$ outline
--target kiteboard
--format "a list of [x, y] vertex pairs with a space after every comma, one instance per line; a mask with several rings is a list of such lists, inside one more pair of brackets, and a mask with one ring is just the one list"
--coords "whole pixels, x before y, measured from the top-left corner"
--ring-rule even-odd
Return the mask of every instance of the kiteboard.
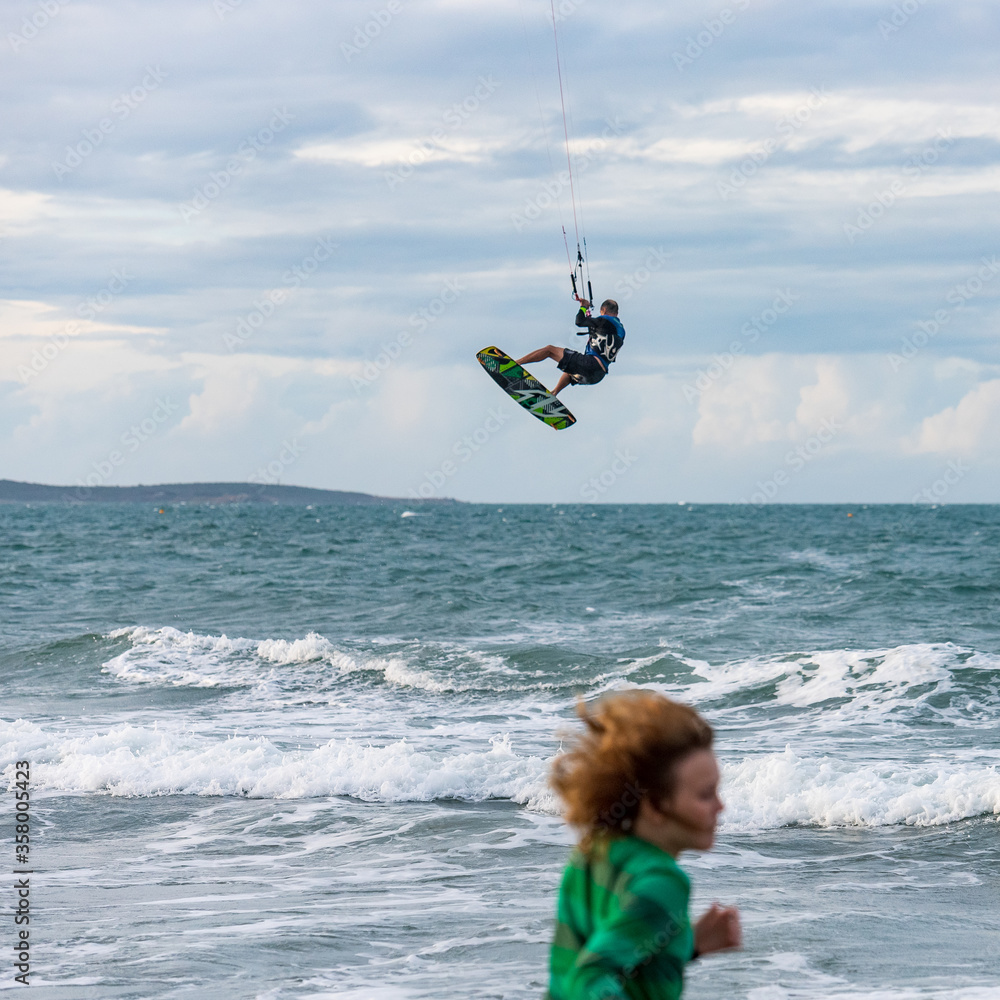
[[559, 399], [551, 393], [535, 378], [496, 346], [488, 346], [475, 355], [485, 370], [498, 385], [519, 404], [554, 429], [563, 429], [575, 423], [576, 419]]

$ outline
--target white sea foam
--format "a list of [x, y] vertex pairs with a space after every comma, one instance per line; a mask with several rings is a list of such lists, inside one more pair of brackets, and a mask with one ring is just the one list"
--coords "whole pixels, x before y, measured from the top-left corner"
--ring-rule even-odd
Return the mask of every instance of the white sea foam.
[[[335, 689], [348, 675], [369, 673], [376, 682], [438, 694], [464, 691], [539, 688], [550, 686], [529, 681], [502, 656], [453, 643], [395, 643], [396, 654], [382, 655], [339, 648], [315, 631], [296, 639], [253, 639], [185, 633], [169, 626], [155, 629], [137, 626], [115, 630], [107, 638], [129, 641], [130, 647], [102, 664], [105, 672], [127, 683], [199, 688], [252, 688], [269, 697], [280, 698], [293, 691], [321, 694]], [[387, 643], [375, 640], [376, 648]]]
[[455, 685], [447, 681], [437, 680], [430, 672], [413, 669], [407, 666], [402, 661], [396, 660], [389, 664], [384, 671], [385, 680], [400, 686], [416, 688], [435, 693], [442, 693], [455, 690]]
[[815, 960], [811, 961], [806, 953], [779, 951], [762, 957], [764, 964], [760, 971], [769, 982], [765, 985], [750, 988], [746, 994], [747, 1000], [844, 1000], [1000, 1000], [1000, 991], [996, 987], [956, 981], [955, 973], [941, 975], [936, 983], [905, 986], [875, 988], [853, 984], [841, 976], [832, 975], [816, 967]]
[[908, 825], [938, 825], [983, 815], [1000, 815], [1000, 775], [996, 766], [981, 762], [903, 763], [898, 761], [883, 765], [849, 762], [833, 757], [801, 757], [787, 747], [784, 752], [750, 757], [724, 768], [725, 826], [730, 829], [757, 830], [798, 824], [824, 827]]
[[252, 673], [247, 659], [254, 645], [243, 639], [230, 640], [226, 635], [216, 637], [183, 632], [171, 627], [152, 629], [140, 626], [118, 629], [108, 634], [110, 639], [128, 639], [130, 648], [102, 664], [104, 671], [120, 679], [132, 682], [197, 687], [214, 687], [222, 685], [255, 683], [259, 678]]
[[794, 563], [804, 563], [822, 569], [831, 571], [837, 574], [843, 574], [858, 560], [856, 555], [832, 555], [824, 551], [814, 548], [810, 548], [799, 551], [792, 551], [787, 554], [787, 558]]
[[903, 721], [925, 715], [957, 725], [993, 725], [1000, 702], [1000, 657], [966, 649], [951, 643], [911, 644], [876, 650], [830, 650], [759, 657], [716, 665], [674, 654], [692, 670], [693, 680], [665, 686], [669, 692], [724, 713], [727, 701], [745, 711], [748, 705], [763, 708], [781, 706], [810, 711], [826, 731], [839, 725], [881, 721], [893, 717]]
[[309, 633], [304, 638], [292, 640], [274, 639], [265, 639], [252, 644], [255, 652], [263, 660], [282, 665], [314, 663], [324, 661], [347, 671], [357, 669], [357, 662], [337, 649], [324, 637], [315, 633]]
[[[281, 749], [265, 736], [218, 737], [125, 724], [102, 731], [74, 734], [47, 731], [30, 722], [0, 723], [0, 766], [7, 781], [13, 781], [13, 761], [28, 756], [33, 762], [34, 787], [66, 792], [102, 792], [116, 795], [149, 796], [169, 794], [230, 795], [283, 799], [346, 795], [366, 800], [396, 802], [454, 798], [476, 801], [492, 798], [507, 799], [550, 814], [558, 808], [546, 782], [550, 762], [542, 757], [518, 753], [510, 736], [466, 736], [459, 744], [439, 736], [377, 744], [349, 738], [334, 739], [312, 749]], [[995, 766], [980, 760], [880, 765], [798, 755], [790, 749], [724, 763], [725, 829], [751, 831], [797, 824], [823, 827], [909, 825], [937, 825], [974, 817], [1000, 814], [1000, 777]]]
[[[525, 690], [552, 688], [551, 678], [522, 673], [509, 658], [458, 644], [373, 640], [365, 652], [339, 646], [317, 633], [289, 639], [248, 639], [134, 627], [108, 637], [128, 646], [105, 664], [106, 671], [122, 683], [243, 689], [227, 701], [228, 723], [206, 717], [197, 733], [178, 721], [173, 728], [79, 724], [71, 734], [22, 723], [0, 725], [0, 765], [31, 754], [37, 779], [53, 790], [138, 795], [183, 794], [299, 798], [345, 795], [381, 801], [506, 798], [549, 813], [557, 810], [546, 784], [549, 751], [572, 709], [566, 693], [526, 703]], [[673, 655], [688, 671], [663, 690], [701, 706], [718, 727], [724, 767], [727, 829], [749, 831], [799, 824], [823, 827], [941, 824], [979, 816], [1000, 815], [1000, 783], [996, 757], [977, 751], [982, 727], [994, 725], [1000, 698], [1000, 658], [946, 643], [867, 650], [829, 650], [752, 658], [717, 665]], [[591, 693], [622, 687], [635, 672], [654, 669], [659, 656], [622, 657], [586, 681]], [[322, 746], [308, 740], [316, 731], [315, 703], [326, 705]], [[502, 708], [504, 723], [496, 722], [498, 694], [509, 690], [518, 696]], [[500, 726], [511, 730], [511, 739], [485, 748]], [[943, 725], [956, 736], [943, 744], [934, 736]], [[236, 725], [241, 734], [225, 740], [217, 732]], [[305, 740], [305, 750], [281, 748]]]
[[747, 994], [747, 1000], [825, 1000], [1000, 1000], [1000, 986], [916, 986], [893, 988], [856, 987], [841, 983], [837, 989], [832, 989], [828, 983], [806, 984], [799, 982], [793, 986], [771, 985], [750, 989]]
[[69, 792], [98, 792], [137, 797], [179, 794], [291, 799], [345, 795], [372, 801], [427, 801], [453, 798], [477, 801], [493, 798], [506, 799], [535, 808], [544, 807], [547, 764], [542, 758], [517, 754], [508, 735], [479, 740], [475, 749], [418, 747], [404, 739], [380, 746], [347, 738], [332, 740], [311, 750], [282, 750], [264, 736], [221, 739], [126, 724], [103, 731], [79, 735], [50, 732], [20, 719], [14, 723], [0, 722], [0, 768], [7, 783], [13, 780], [15, 760], [30, 752], [33, 788]]
[[315, 632], [298, 639], [252, 639], [184, 633], [172, 627], [154, 629], [139, 626], [115, 630], [108, 637], [112, 639], [129, 639], [130, 648], [102, 664], [104, 671], [124, 681], [152, 685], [196, 687], [253, 687], [271, 690], [305, 688], [313, 692], [327, 691], [346, 675], [362, 672], [381, 674], [384, 681], [395, 686], [419, 688], [432, 692], [452, 691], [459, 685], [411, 667], [404, 658], [364, 655], [343, 651]]

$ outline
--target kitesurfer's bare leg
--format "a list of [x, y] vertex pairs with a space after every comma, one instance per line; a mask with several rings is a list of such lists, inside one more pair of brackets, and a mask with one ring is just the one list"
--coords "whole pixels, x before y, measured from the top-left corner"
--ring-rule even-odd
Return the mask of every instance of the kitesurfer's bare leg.
[[528, 364], [551, 358], [559, 363], [563, 359], [564, 348], [549, 345], [532, 352], [517, 360], [516, 363], [520, 365]]
[[555, 387], [552, 391], [552, 395], [555, 396], [572, 381], [571, 377], [567, 374], [563, 373]]

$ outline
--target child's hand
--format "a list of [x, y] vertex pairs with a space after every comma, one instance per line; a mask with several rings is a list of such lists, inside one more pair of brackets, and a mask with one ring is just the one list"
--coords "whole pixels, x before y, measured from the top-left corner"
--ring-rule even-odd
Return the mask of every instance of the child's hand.
[[705, 954], [717, 951], [740, 948], [742, 943], [742, 936], [738, 909], [734, 907], [723, 907], [714, 902], [711, 907], [697, 922], [694, 929], [695, 947], [699, 954]]

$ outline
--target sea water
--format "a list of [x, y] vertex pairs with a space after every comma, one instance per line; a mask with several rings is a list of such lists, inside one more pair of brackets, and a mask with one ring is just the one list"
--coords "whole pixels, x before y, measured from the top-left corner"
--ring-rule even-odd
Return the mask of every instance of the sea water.
[[[682, 858], [693, 879], [695, 912], [715, 900], [741, 908], [746, 948], [689, 967], [687, 998], [1000, 998], [1000, 557], [1000, 507], [511, 506], [390, 504], [382, 507], [11, 506], [0, 508], [0, 770], [13, 790], [17, 760], [31, 762], [31, 988], [36, 998], [350, 998], [356, 1000], [539, 998], [544, 991], [556, 889], [571, 840], [545, 779], [580, 699], [639, 684], [696, 705], [715, 726], [727, 805], [715, 851]], [[1, 989], [23, 988], [13, 980], [13, 875], [7, 875]], [[0, 840], [4, 869], [13, 870], [14, 796], [7, 792]]]

